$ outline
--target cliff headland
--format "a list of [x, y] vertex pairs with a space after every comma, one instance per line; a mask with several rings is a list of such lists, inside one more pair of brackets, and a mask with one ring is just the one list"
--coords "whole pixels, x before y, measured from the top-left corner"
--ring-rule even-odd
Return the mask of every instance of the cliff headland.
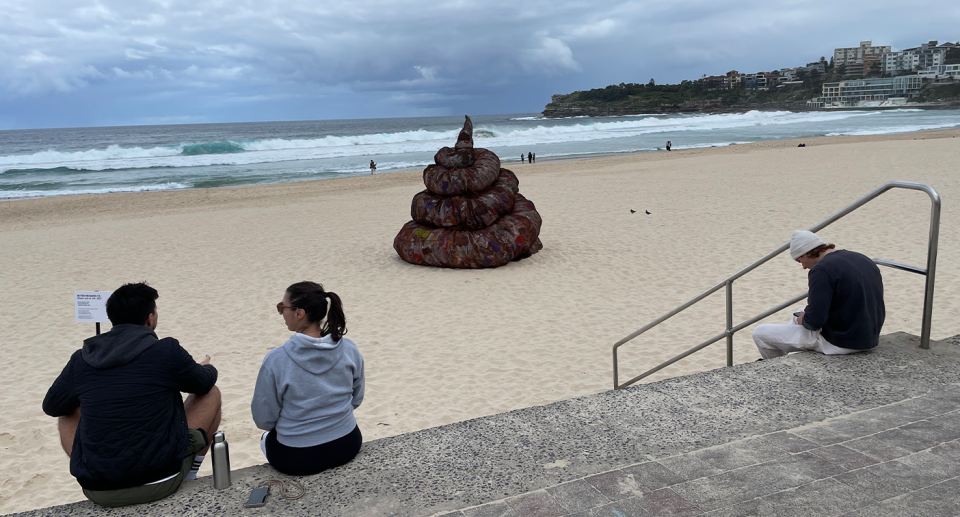
[[[554, 95], [542, 112], [543, 118], [559, 118], [583, 116], [600, 117], [645, 114], [706, 113], [744, 112], [753, 110], [764, 111], [808, 111], [835, 110], [838, 108], [815, 108], [807, 105], [807, 101], [819, 95], [822, 83], [814, 80], [808, 84], [799, 84], [764, 90], [728, 89], [707, 89], [702, 81], [684, 81], [679, 84], [655, 85], [652, 80], [649, 84], [620, 84], [597, 89]], [[849, 109], [894, 109], [906, 107], [928, 109], [960, 109], [960, 83], [935, 83], [924, 86], [919, 95], [911, 99], [905, 104], [889, 106], [865, 106]]]
[[734, 103], [725, 103], [722, 98], [688, 100], [678, 103], [639, 102], [633, 99], [616, 102], [578, 99], [576, 93], [565, 95], [554, 95], [551, 102], [542, 111], [543, 118], [561, 118], [581, 116], [600, 117], [645, 114], [694, 113], [718, 113], [743, 112], [752, 110], [771, 111], [816, 111], [807, 107], [805, 101], [775, 101], [759, 103], [738, 102]]

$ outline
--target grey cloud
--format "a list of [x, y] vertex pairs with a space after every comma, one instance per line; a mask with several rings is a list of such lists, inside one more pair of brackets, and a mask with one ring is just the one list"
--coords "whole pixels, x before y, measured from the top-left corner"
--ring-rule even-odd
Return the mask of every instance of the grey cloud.
[[489, 0], [484, 2], [404, 0], [237, 0], [0, 0], [0, 98], [39, 98], [97, 88], [119, 95], [159, 98], [165, 91], [198, 91], [257, 102], [264, 94], [270, 99], [307, 89], [349, 100], [349, 94], [372, 95], [392, 107], [404, 103], [422, 109], [508, 94], [512, 85], [520, 96], [543, 98], [550, 90], [556, 93], [628, 81], [674, 81], [735, 69], [750, 71], [797, 65], [830, 53], [833, 47], [892, 34], [907, 46], [938, 37], [956, 39], [960, 11], [935, 0], [920, 0], [907, 10], [899, 0], [875, 0], [868, 11], [858, 4], [813, 0], [733, 0], [616, 1], [610, 2]]
[[[124, 70], [128, 74], [106, 74], [106, 80], [137, 77], [137, 69], [157, 66], [187, 80], [202, 74], [206, 80], [245, 80], [242, 71], [255, 81], [306, 81], [324, 85], [381, 82], [386, 86], [406, 80], [407, 87], [415, 87], [420, 70], [433, 70], [431, 80], [469, 77], [470, 82], [496, 81], [506, 76], [540, 73], [561, 74], [580, 69], [570, 47], [550, 31], [550, 18], [571, 8], [557, 8], [548, 3], [533, 3], [519, 9], [507, 1], [472, 6], [456, 2], [434, 4], [418, 1], [396, 2], [325, 3], [299, 2], [224, 3], [204, 1], [132, 2], [105, 0], [88, 6], [56, 1], [23, 11], [1, 24], [8, 37], [0, 41], [8, 56], [35, 50], [84, 70]], [[50, 89], [62, 89], [41, 78], [50, 72], [37, 71], [34, 79], [27, 70], [8, 81], [15, 90], [42, 93], [45, 82]], [[8, 60], [0, 60], [3, 70], [15, 66]]]

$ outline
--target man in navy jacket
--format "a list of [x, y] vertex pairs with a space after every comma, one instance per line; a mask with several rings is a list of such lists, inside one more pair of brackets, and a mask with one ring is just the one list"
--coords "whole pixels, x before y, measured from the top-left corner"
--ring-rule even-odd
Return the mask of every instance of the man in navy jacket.
[[[219, 427], [221, 400], [216, 383], [217, 371], [209, 362], [209, 355], [198, 364], [173, 338], [158, 339], [155, 330], [158, 322], [157, 291], [144, 283], [124, 284], [112, 294], [105, 305], [113, 328], [108, 332], [85, 340], [82, 349], [75, 352], [44, 398], [43, 411], [58, 420], [61, 444], [70, 458], [70, 471], [76, 478], [87, 498], [104, 506], [121, 506], [158, 500], [175, 492], [184, 480], [194, 478], [209, 444], [209, 438]], [[180, 392], [192, 393], [184, 402]]]
[[845, 250], [836, 250], [834, 244], [827, 244], [817, 235], [808, 231], [798, 230], [793, 233], [790, 245], [791, 257], [808, 270], [808, 304], [804, 310], [797, 312], [787, 325], [768, 324], [758, 326], [752, 335], [763, 359], [769, 359], [797, 351], [815, 351], [828, 355], [844, 355], [871, 349], [877, 346], [885, 315], [882, 278], [879, 269], [874, 262], [862, 254]]

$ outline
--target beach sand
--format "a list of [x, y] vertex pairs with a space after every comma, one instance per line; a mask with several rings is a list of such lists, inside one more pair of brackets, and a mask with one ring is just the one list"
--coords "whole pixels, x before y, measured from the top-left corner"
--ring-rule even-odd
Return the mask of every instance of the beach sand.
[[[159, 336], [173, 336], [198, 359], [209, 353], [219, 370], [224, 401], [223, 422], [235, 469], [264, 462], [248, 407], [262, 356], [290, 336], [274, 307], [288, 284], [306, 279], [320, 282], [343, 298], [350, 333], [366, 360], [366, 398], [355, 414], [367, 440], [612, 389], [611, 350], [613, 343], [786, 242], [794, 229], [810, 227], [885, 182], [897, 179], [933, 185], [944, 199], [933, 326], [935, 340], [960, 333], [960, 270], [960, 211], [952, 201], [960, 197], [960, 130], [900, 135], [806, 139], [804, 149], [792, 141], [517, 165], [521, 193], [535, 202], [543, 218], [542, 251], [530, 258], [491, 270], [452, 270], [413, 266], [399, 260], [391, 240], [409, 216], [411, 197], [423, 188], [419, 171], [322, 181], [226, 189], [49, 198], [0, 203], [0, 416], [0, 514], [82, 500], [57, 439], [55, 420], [41, 413], [41, 399], [72, 353], [93, 333], [93, 325], [73, 322], [73, 290], [111, 290], [126, 282], [146, 280], [159, 290]], [[930, 201], [922, 191], [892, 191], [820, 233], [827, 241], [869, 256], [925, 266]], [[722, 331], [725, 322], [723, 291], [621, 349], [621, 379], [629, 378]], [[735, 324], [806, 290], [806, 274], [784, 254], [733, 285]], [[887, 314], [884, 332], [920, 332], [924, 277], [884, 268]], [[725, 350], [722, 342], [650, 377], [655, 380], [724, 366]], [[748, 329], [735, 337], [735, 363], [754, 361], [758, 356]], [[766, 321], [785, 322], [790, 310]], [[200, 475], [210, 474], [209, 460]]]

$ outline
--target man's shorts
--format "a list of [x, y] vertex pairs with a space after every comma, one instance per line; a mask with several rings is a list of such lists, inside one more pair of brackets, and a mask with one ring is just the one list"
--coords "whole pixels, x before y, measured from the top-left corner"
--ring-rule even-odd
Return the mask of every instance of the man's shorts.
[[208, 445], [205, 432], [201, 429], [189, 429], [188, 456], [183, 459], [180, 471], [172, 478], [156, 483], [147, 484], [123, 489], [102, 491], [96, 491], [83, 489], [84, 495], [93, 502], [106, 507], [118, 507], [152, 502], [172, 495], [180, 486], [192, 467], [196, 455]]

